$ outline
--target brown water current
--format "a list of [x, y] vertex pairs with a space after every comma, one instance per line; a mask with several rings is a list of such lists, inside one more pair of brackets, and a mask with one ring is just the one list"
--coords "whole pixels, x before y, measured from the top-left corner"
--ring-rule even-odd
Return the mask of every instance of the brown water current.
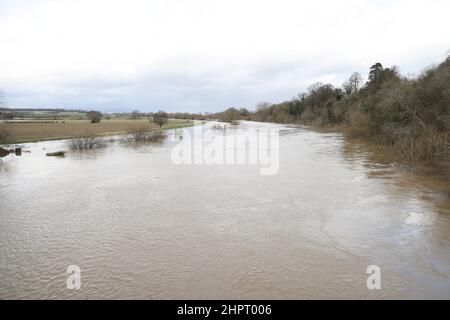
[[[137, 145], [116, 140], [109, 143], [107, 148], [82, 153], [69, 151], [64, 158], [46, 157], [45, 153], [68, 149], [65, 141], [42, 142], [25, 145], [23, 157], [8, 156], [0, 168], [0, 299], [100, 299], [301, 299], [334, 298], [341, 299], [450, 298], [450, 202], [448, 196], [441, 192], [446, 183], [435, 178], [408, 171], [391, 163], [386, 155], [370, 144], [346, 140], [341, 134], [315, 132], [302, 127], [242, 122], [240, 128], [280, 128], [279, 173], [272, 176], [260, 176], [260, 167], [252, 165], [175, 165], [170, 157], [174, 142], [169, 139], [164, 143]], [[81, 267], [81, 290], [68, 290], [66, 269], [70, 264]], [[366, 269], [372, 264], [381, 268], [381, 290], [368, 290]], [[180, 137], [191, 129], [171, 130], [170, 135]]]

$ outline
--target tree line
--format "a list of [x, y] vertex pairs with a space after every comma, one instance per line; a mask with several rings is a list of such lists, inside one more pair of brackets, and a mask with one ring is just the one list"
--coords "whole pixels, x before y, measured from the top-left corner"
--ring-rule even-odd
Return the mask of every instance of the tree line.
[[353, 137], [364, 137], [374, 140], [379, 144], [392, 150], [399, 160], [410, 165], [436, 170], [449, 179], [450, 175], [450, 56], [442, 63], [425, 71], [417, 78], [409, 78], [401, 75], [396, 67], [386, 68], [379, 62], [370, 67], [368, 80], [364, 83], [360, 74], [354, 73], [339, 89], [330, 84], [317, 83], [310, 86], [307, 91], [290, 100], [278, 104], [258, 103], [257, 110], [248, 116], [251, 120], [281, 123], [299, 123], [323, 126], [339, 127]]

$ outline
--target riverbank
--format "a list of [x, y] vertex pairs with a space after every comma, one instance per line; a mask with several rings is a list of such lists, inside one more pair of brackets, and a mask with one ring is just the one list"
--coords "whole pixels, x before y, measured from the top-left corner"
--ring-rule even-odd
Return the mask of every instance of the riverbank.
[[[450, 183], [450, 92], [447, 87], [450, 80], [450, 57], [443, 62], [415, 77], [406, 77], [401, 75], [396, 67], [386, 68], [380, 63], [376, 63], [370, 68], [368, 80], [363, 86], [361, 75], [355, 72], [341, 89], [330, 84], [317, 83], [310, 86], [306, 92], [293, 99], [277, 104], [262, 103], [258, 106], [257, 111], [248, 115], [251, 120], [267, 122], [309, 124], [333, 128], [351, 137], [366, 139], [375, 143], [390, 153], [394, 161], [412, 168], [437, 174]], [[225, 114], [232, 114], [229, 110]]]
[[7, 144], [14, 144], [53, 140], [59, 140], [83, 137], [84, 136], [105, 136], [122, 134], [126, 134], [137, 130], [154, 131], [181, 128], [193, 126], [194, 122], [189, 120], [169, 119], [168, 123], [164, 125], [160, 128], [157, 124], [151, 123], [146, 119], [131, 120], [129, 119], [113, 119], [111, 120], [103, 120], [99, 123], [95, 124], [85, 120], [71, 120], [49, 121], [44, 122], [40, 121], [14, 122], [5, 123], [4, 125], [10, 136]]
[[346, 140], [352, 143], [362, 143], [371, 145], [374, 153], [378, 153], [379, 157], [383, 158], [383, 161], [387, 161], [392, 164], [405, 170], [413, 172], [422, 176], [430, 176], [442, 182], [439, 191], [450, 197], [450, 178], [432, 163], [415, 158], [413, 155], [409, 156], [405, 156], [405, 153], [394, 144], [386, 144], [380, 137], [374, 136], [371, 137], [362, 135], [355, 134], [354, 129], [348, 124], [325, 124], [318, 122], [300, 122], [291, 123], [293, 124], [304, 126], [309, 130], [321, 133], [335, 133], [342, 134]]

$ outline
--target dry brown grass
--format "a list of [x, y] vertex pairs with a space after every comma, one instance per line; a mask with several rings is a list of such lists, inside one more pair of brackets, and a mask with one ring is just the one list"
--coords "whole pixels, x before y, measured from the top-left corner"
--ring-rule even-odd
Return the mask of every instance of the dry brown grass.
[[5, 124], [1, 123], [0, 124], [0, 145], [8, 143], [11, 138], [11, 133], [9, 129], [10, 128], [7, 128]]
[[[88, 132], [93, 135], [98, 136], [127, 133], [132, 132], [133, 129], [140, 128], [144, 125], [150, 130], [160, 130], [159, 126], [150, 122], [146, 119], [139, 120], [119, 119], [105, 120], [97, 124], [93, 124], [85, 120], [66, 120], [65, 123], [61, 122], [49, 123], [36, 123], [32, 122], [22, 123], [7, 123], [5, 126], [6, 130], [10, 133], [13, 138], [13, 143], [29, 142], [82, 137]], [[163, 126], [163, 129], [173, 128], [191, 125], [192, 123], [185, 120], [171, 120], [167, 124]]]

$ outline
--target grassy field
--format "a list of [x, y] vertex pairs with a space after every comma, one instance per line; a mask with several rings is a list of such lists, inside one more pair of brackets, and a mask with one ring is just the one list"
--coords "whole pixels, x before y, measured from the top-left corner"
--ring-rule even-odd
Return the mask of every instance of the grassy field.
[[[101, 136], [129, 133], [136, 129], [155, 130], [160, 130], [159, 126], [146, 119], [133, 120], [127, 119], [114, 119], [110, 120], [103, 120], [97, 124], [93, 124], [86, 120], [70, 120], [49, 122], [37, 121], [28, 121], [24, 123], [17, 122], [11, 123], [6, 123], [6, 128], [11, 135], [9, 143], [16, 143], [35, 142], [39, 141], [65, 139], [92, 135]], [[185, 120], [170, 119], [168, 123], [163, 125], [162, 129], [167, 129], [185, 127], [193, 125], [193, 121]]]

